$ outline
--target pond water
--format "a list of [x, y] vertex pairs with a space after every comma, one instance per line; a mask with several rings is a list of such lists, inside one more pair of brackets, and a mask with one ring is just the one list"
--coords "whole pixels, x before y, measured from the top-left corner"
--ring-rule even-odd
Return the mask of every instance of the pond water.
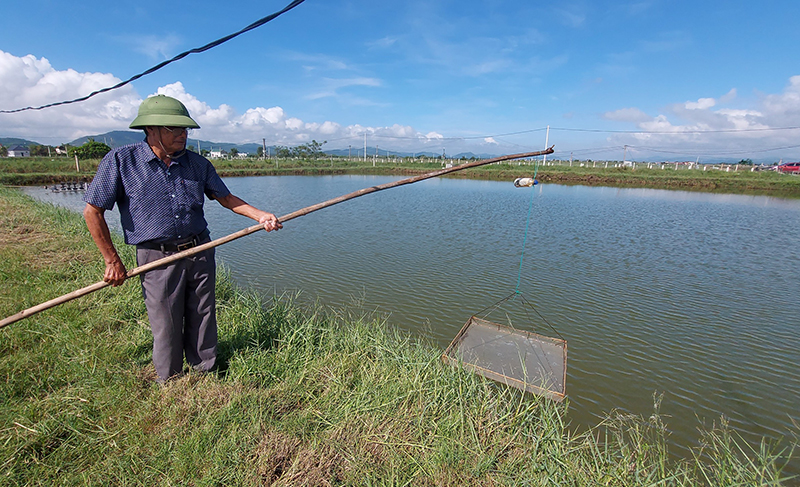
[[[676, 445], [696, 445], [701, 422], [709, 426], [723, 415], [748, 439], [791, 437], [800, 414], [800, 316], [797, 306], [800, 283], [800, 201], [760, 196], [725, 195], [658, 190], [546, 185], [520, 189], [507, 182], [435, 179], [359, 198], [288, 222], [280, 233], [257, 233], [218, 248], [218, 255], [239, 283], [267, 294], [302, 291], [301, 297], [335, 306], [351, 304], [387, 315], [390, 324], [427, 338], [444, 349], [470, 316], [514, 292], [519, 278], [519, 290], [569, 343], [567, 390], [570, 422], [579, 427], [597, 424], [599, 417], [615, 408], [646, 416], [653, 412], [653, 393], [664, 393], [661, 408]], [[281, 215], [355, 190], [399, 179], [380, 176], [280, 177], [226, 178], [231, 191], [256, 206]], [[253, 224], [211, 202], [205, 208], [214, 239]], [[30, 188], [35, 196], [82, 209], [79, 195], [56, 194]], [[529, 207], [530, 225], [522, 254]]]

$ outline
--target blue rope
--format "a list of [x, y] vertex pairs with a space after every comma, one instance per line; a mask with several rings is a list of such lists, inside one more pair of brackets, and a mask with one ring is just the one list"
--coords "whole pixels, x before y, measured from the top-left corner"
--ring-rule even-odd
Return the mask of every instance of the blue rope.
[[[534, 197], [534, 192], [535, 184], [531, 186], [531, 195], [528, 212], [524, 236], [519, 269], [517, 283], [515, 291], [515, 297], [519, 293], [524, 255], [524, 253], [528, 235], [529, 224], [530, 222], [533, 203]], [[538, 171], [539, 163], [538, 158], [535, 165], [534, 177], [533, 178], [535, 182]]]

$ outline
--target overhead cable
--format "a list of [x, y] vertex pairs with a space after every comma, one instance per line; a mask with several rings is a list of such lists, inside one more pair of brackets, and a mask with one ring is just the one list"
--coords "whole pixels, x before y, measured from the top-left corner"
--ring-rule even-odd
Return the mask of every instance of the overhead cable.
[[162, 68], [191, 54], [201, 53], [211, 49], [240, 35], [263, 25], [267, 23], [304, 2], [306, 0], [294, 0], [282, 10], [267, 16], [254, 22], [248, 26], [234, 33], [209, 43], [201, 47], [192, 49], [181, 53], [170, 59], [113, 86], [101, 89], [93, 92], [88, 95], [72, 100], [58, 102], [36, 107], [28, 107], [10, 110], [0, 110], [0, 113], [14, 113], [31, 110], [41, 110], [47, 108], [63, 105], [81, 102], [93, 97], [99, 94], [114, 90], [126, 85], [144, 76], [152, 73]]
[[[652, 134], [661, 135], [689, 135], [723, 133], [739, 133], [796, 130], [800, 129], [800, 126], [791, 126], [787, 127], [776, 127], [741, 129], [695, 130], [673, 131], [616, 130], [596, 129], [589, 129], [558, 127], [550, 127], [552, 131], [603, 133], [637, 134], [648, 135]], [[545, 131], [546, 127], [540, 128], [530, 129], [513, 132], [486, 135], [464, 136], [438, 137], [428, 137], [424, 134], [420, 134], [413, 136], [404, 136], [386, 135], [373, 132], [366, 132], [372, 138], [404, 140], [414, 140], [427, 139], [434, 142], [439, 141], [470, 140], [511, 136]], [[329, 140], [334, 141], [350, 139], [356, 139], [364, 136], [364, 132], [361, 133]]]

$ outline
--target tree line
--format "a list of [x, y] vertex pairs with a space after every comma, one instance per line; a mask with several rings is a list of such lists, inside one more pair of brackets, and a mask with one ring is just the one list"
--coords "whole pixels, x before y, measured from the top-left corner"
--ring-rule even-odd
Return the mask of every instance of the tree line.
[[[27, 147], [31, 157], [53, 157], [60, 156], [73, 157], [77, 155], [79, 159], [100, 159], [111, 150], [111, 147], [104, 143], [98, 142], [90, 138], [87, 142], [80, 146], [75, 147], [68, 144], [60, 146], [51, 146], [47, 145], [31, 144]], [[0, 146], [0, 157], [8, 157], [8, 148], [4, 146]]]

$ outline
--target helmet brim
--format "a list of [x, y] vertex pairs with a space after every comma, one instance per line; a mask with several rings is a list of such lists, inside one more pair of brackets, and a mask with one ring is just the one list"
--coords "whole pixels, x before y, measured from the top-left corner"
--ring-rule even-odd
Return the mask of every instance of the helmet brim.
[[192, 118], [184, 115], [172, 114], [151, 114], [138, 115], [128, 127], [132, 129], [142, 129], [148, 126], [181, 127], [192, 128], [201, 128]]

